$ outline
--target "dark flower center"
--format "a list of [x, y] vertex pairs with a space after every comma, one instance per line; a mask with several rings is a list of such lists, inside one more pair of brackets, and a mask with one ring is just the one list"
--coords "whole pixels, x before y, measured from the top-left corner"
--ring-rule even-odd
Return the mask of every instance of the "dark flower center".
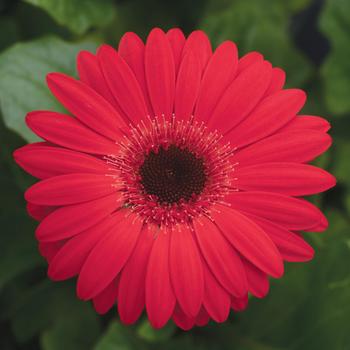
[[152, 151], [146, 156], [144, 161], [139, 170], [141, 178], [141, 183], [148, 194], [157, 196], [160, 203], [178, 203], [181, 199], [186, 201], [190, 200], [193, 195], [199, 195], [204, 188], [206, 180], [205, 168], [203, 159], [197, 157], [187, 149], [182, 149], [174, 145], [170, 145], [167, 149], [161, 147], [157, 153]]

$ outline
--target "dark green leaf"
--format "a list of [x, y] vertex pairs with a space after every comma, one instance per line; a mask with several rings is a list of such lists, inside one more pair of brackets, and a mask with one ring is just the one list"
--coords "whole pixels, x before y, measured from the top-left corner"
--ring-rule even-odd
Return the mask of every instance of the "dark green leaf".
[[310, 65], [303, 57], [293, 45], [291, 40], [288, 35], [288, 24], [291, 14], [289, 7], [291, 3], [274, 0], [270, 1], [267, 6], [266, 1], [256, 0], [249, 1], [241, 0], [233, 1], [223, 0], [219, 1], [214, 0], [210, 1], [202, 24], [202, 28], [207, 31], [211, 38], [216, 44], [229, 39], [235, 41], [238, 45], [241, 55], [250, 51], [259, 51], [276, 66], [279, 66], [286, 70], [288, 75], [287, 84], [293, 86], [297, 86], [303, 83], [310, 75]]
[[320, 20], [320, 28], [328, 38], [330, 40], [332, 49], [322, 69], [322, 75], [325, 87], [325, 99], [332, 113], [337, 114], [343, 114], [350, 111], [350, 101], [349, 97], [350, 85], [350, 62], [349, 58], [350, 54], [350, 2], [347, 0], [327, 0], [325, 7]]
[[39, 7], [46, 11], [60, 24], [67, 27], [72, 31], [78, 34], [81, 34], [85, 32], [90, 28], [96, 26], [104, 26], [112, 20], [114, 15], [115, 7], [112, 0], [102, 0], [98, 1], [94, 0], [86, 0], [82, 2], [81, 0], [62, 0], [58, 1], [54, 0], [25, 0], [26, 2]]

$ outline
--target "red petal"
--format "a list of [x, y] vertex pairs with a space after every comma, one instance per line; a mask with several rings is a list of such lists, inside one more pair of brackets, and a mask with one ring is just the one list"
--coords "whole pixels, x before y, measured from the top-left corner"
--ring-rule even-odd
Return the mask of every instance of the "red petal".
[[202, 253], [211, 271], [215, 277], [227, 291], [236, 296], [243, 296], [247, 291], [247, 284], [246, 277], [242, 263], [239, 256], [224, 238], [215, 225], [207, 219], [197, 219], [194, 223], [195, 230], [198, 242]]
[[47, 75], [47, 83], [51, 91], [58, 100], [74, 115], [82, 122], [87, 125], [92, 129], [109, 138], [115, 140], [122, 136], [121, 129], [126, 126], [122, 118], [109, 102], [87, 85], [81, 82], [61, 73], [51, 73]]
[[167, 37], [171, 46], [173, 53], [174, 60], [176, 73], [177, 73], [180, 66], [183, 48], [185, 44], [186, 39], [183, 33], [180, 29], [176, 28], [171, 28], [166, 34]]
[[[82, 51], [78, 54], [77, 63], [77, 68], [79, 75], [80, 80], [84, 83], [92, 88], [98, 93], [102, 96], [117, 109], [120, 114], [120, 109], [115, 100], [105, 80], [100, 67], [96, 56], [91, 53], [87, 51]], [[127, 120], [126, 116], [122, 113], [123, 120]]]
[[322, 118], [317, 116], [300, 115], [295, 118], [292, 119], [288, 124], [283, 127], [280, 131], [293, 131], [302, 129], [311, 130], [322, 132], [327, 132], [330, 128], [330, 123], [326, 120]]
[[205, 308], [211, 317], [217, 322], [224, 322], [227, 318], [229, 314], [230, 310], [230, 305], [231, 301], [229, 295], [217, 281], [208, 267], [206, 262], [203, 260], [203, 267], [205, 287], [204, 291], [203, 304]]
[[286, 75], [284, 71], [280, 68], [276, 67], [272, 69], [272, 75], [271, 79], [270, 84], [265, 93], [265, 96], [267, 96], [275, 93], [281, 90], [283, 87], [285, 83]]
[[97, 313], [102, 315], [103, 314], [107, 313], [115, 304], [117, 300], [118, 286], [118, 280], [119, 274], [117, 278], [117, 279], [112, 281], [106, 288], [95, 297], [93, 299], [93, 305]]
[[121, 321], [125, 324], [133, 324], [140, 317], [145, 305], [145, 289], [147, 265], [152, 247], [155, 237], [155, 228], [150, 225], [146, 225], [140, 234], [140, 236], [133, 252], [122, 271], [120, 280], [118, 298], [118, 310]]
[[182, 60], [178, 75], [176, 84], [175, 101], [175, 115], [180, 119], [188, 119], [193, 114], [193, 110], [196, 102], [200, 85], [201, 73], [200, 67], [198, 61], [193, 53], [189, 52]]
[[47, 261], [49, 264], [56, 255], [61, 248], [65, 243], [65, 241], [57, 241], [55, 242], [39, 242], [38, 248], [41, 255], [43, 257], [47, 260]]
[[75, 150], [94, 154], [107, 155], [114, 154], [119, 151], [115, 143], [92, 131], [86, 127], [74, 118], [63, 114], [47, 111], [34, 111], [26, 115], [26, 122], [31, 129], [40, 137], [48, 141], [61, 146]]
[[175, 89], [175, 65], [172, 50], [166, 36], [162, 30], [158, 28], [154, 28], [150, 33], [147, 40], [145, 54], [145, 65], [146, 79], [150, 98], [155, 115], [160, 116], [164, 114], [166, 116], [171, 116], [173, 112]]
[[225, 136], [233, 142], [235, 146], [240, 147], [250, 144], [270, 135], [288, 123], [298, 112], [303, 106], [306, 99], [306, 94], [301, 90], [292, 89], [288, 90], [283, 90], [276, 93], [265, 98], [253, 112], [235, 128], [234, 128]]
[[297, 234], [287, 230], [283, 227], [264, 219], [252, 216], [252, 220], [254, 220], [258, 225], [262, 227], [265, 232], [269, 235], [276, 245], [280, 252], [283, 259], [287, 261], [294, 262], [301, 262], [308, 261], [312, 259], [314, 255], [314, 250], [302, 237]]
[[29, 215], [34, 219], [38, 221], [40, 221], [42, 220], [56, 209], [58, 207], [46, 206], [42, 206], [31, 203], [28, 202], [26, 208]]
[[107, 45], [102, 45], [99, 49], [97, 54], [98, 60], [106, 81], [116, 101], [131, 122], [137, 125], [140, 120], [145, 118], [148, 113], [142, 91], [138, 82], [134, 74], [125, 61], [118, 54], [116, 50]]
[[25, 193], [25, 199], [32, 203], [42, 205], [54, 205], [52, 206], [66, 205], [80, 203], [103, 197], [116, 191], [114, 184], [115, 180], [111, 176], [80, 173], [62, 175], [43, 180], [30, 187]]
[[235, 155], [234, 160], [242, 166], [244, 166], [261, 163], [274, 162], [291, 162], [304, 163], [312, 160], [324, 152], [330, 147], [332, 140], [328, 134], [314, 131], [298, 130], [300, 131], [279, 132], [237, 152]]
[[195, 323], [195, 319], [194, 317], [190, 317], [186, 315], [179, 305], [176, 305], [172, 318], [176, 325], [183, 330], [187, 331], [193, 327]]
[[152, 248], [148, 264], [146, 278], [146, 308], [149, 320], [151, 324], [154, 328], [161, 328], [167, 323], [173, 312], [176, 299], [170, 282], [169, 259], [169, 250], [170, 236], [169, 232], [165, 232], [160, 230], [157, 235]]
[[36, 238], [40, 241], [55, 241], [71, 237], [95, 225], [114, 211], [120, 206], [121, 194], [117, 192], [109, 196], [83, 203], [62, 207], [57, 209], [43, 220], [37, 228], [36, 233]]
[[276, 246], [268, 235], [256, 223], [237, 211], [224, 206], [219, 206], [214, 210], [212, 211], [211, 215], [222, 232], [227, 239], [233, 246], [237, 250], [247, 259], [263, 271], [272, 276], [277, 278], [282, 276], [284, 271], [283, 266], [283, 261]]
[[54, 258], [49, 265], [48, 274], [50, 278], [57, 281], [71, 278], [77, 275], [80, 271], [89, 254], [95, 245], [108, 233], [115, 228], [115, 224], [111, 217], [108, 217], [89, 229], [75, 236], [67, 241]]
[[238, 63], [238, 54], [236, 46], [232, 41], [226, 41], [218, 47], [210, 59], [204, 74], [199, 93], [195, 114], [198, 119], [205, 122], [209, 120], [212, 113], [223, 93], [234, 78], [236, 74]]
[[334, 186], [336, 182], [333, 176], [324, 170], [310, 165], [295, 163], [265, 163], [244, 167], [238, 167], [235, 171], [235, 175], [237, 179], [233, 185], [239, 189], [249, 191], [260, 191], [275, 192], [295, 196], [302, 196], [314, 194], [325, 191]]
[[265, 61], [266, 62], [256, 63], [244, 70], [233, 82], [226, 90], [217, 105], [208, 123], [209, 128], [218, 130], [222, 133], [228, 132], [248, 115], [261, 99], [267, 88], [271, 77], [271, 73], [272, 69], [271, 64]]
[[34, 146], [29, 144], [16, 150], [13, 155], [16, 162], [27, 172], [33, 176], [42, 179], [64, 174], [75, 173], [88, 173], [103, 174], [107, 173], [109, 167], [107, 163], [96, 158], [88, 155], [57, 147], [39, 146]]
[[269, 281], [267, 275], [247, 260], [243, 258], [242, 260], [247, 276], [248, 284], [248, 288], [251, 293], [255, 296], [259, 298], [262, 298], [266, 296], [269, 290]]
[[323, 221], [324, 220], [324, 216], [318, 208], [305, 200], [295, 198], [280, 194], [265, 192], [252, 191], [248, 192], [239, 192], [233, 193], [225, 197], [225, 201], [229, 202], [232, 208], [267, 219], [292, 230], [307, 230]]
[[204, 32], [200, 30], [196, 30], [191, 33], [187, 39], [183, 49], [183, 56], [185, 56], [189, 51], [195, 54], [198, 61], [203, 70], [204, 70], [210, 57], [212, 53], [211, 45], [209, 40], [207, 36]]
[[262, 54], [258, 52], [253, 51], [248, 53], [241, 58], [239, 60], [238, 69], [238, 73], [240, 73], [247, 68], [252, 65], [256, 63], [262, 62], [264, 58]]
[[181, 227], [177, 227], [171, 232], [170, 255], [170, 268], [171, 280], [177, 301], [187, 316], [191, 317], [195, 317], [199, 311], [203, 300], [203, 295], [204, 291], [203, 287], [203, 273], [202, 264], [197, 245], [193, 239], [192, 233], [188, 227], [182, 224]]
[[110, 232], [98, 242], [89, 255], [80, 272], [77, 284], [77, 293], [79, 297], [84, 300], [91, 299], [103, 290], [118, 274], [124, 266], [134, 248], [142, 226], [142, 221], [138, 220], [136, 216], [125, 210], [122, 210], [113, 215], [113, 220], [115, 224], [114, 230]]
[[231, 303], [231, 308], [237, 312], [239, 312], [245, 310], [248, 304], [248, 295], [246, 294], [245, 296], [241, 298], [237, 298], [233, 297]]
[[206, 310], [202, 307], [199, 312], [196, 318], [195, 319], [195, 324], [198, 326], [202, 327], [208, 324], [210, 317]]
[[148, 92], [145, 74], [145, 67], [144, 63], [145, 51], [145, 46], [141, 39], [133, 32], [128, 32], [124, 34], [119, 43], [118, 52], [120, 56], [124, 59], [132, 70], [140, 86], [143, 93], [149, 115], [153, 115], [153, 112], [149, 97]]

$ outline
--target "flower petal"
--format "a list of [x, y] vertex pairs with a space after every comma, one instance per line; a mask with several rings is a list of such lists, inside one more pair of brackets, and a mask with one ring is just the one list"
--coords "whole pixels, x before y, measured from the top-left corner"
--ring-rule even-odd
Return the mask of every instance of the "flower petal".
[[186, 40], [186, 39], [181, 29], [177, 28], [171, 28], [166, 34], [172, 49], [174, 60], [176, 74], [178, 71], [180, 66], [183, 48], [185, 44]]
[[38, 205], [28, 202], [26, 208], [28, 213], [31, 217], [37, 221], [41, 221], [47, 216], [54, 211], [57, 207], [53, 206], [44, 206]]
[[62, 73], [49, 73], [47, 76], [47, 84], [53, 94], [68, 110], [82, 122], [97, 132], [113, 140], [117, 139], [124, 134], [122, 134], [121, 129], [126, 126], [125, 122], [112, 105], [93, 89], [87, 85]]
[[195, 322], [195, 317], [190, 317], [186, 315], [179, 305], [176, 305], [172, 318], [175, 324], [180, 328], [185, 331], [189, 330], [190, 329], [194, 326]]
[[109, 167], [107, 163], [94, 157], [88, 155], [57, 147], [43, 146], [33, 146], [33, 144], [29, 144], [16, 150], [13, 155], [16, 162], [27, 172], [33, 176], [42, 179], [64, 174], [75, 173], [87, 173], [104, 174], [108, 172]]
[[237, 126], [227, 133], [226, 137], [233, 142], [235, 146], [240, 147], [250, 144], [270, 135], [288, 123], [299, 111], [303, 106], [306, 100], [306, 95], [302, 90], [294, 89], [290, 89], [288, 90], [282, 90], [265, 98], [254, 111]]
[[285, 72], [280, 68], [275, 66], [272, 70], [272, 74], [270, 83], [265, 93], [265, 96], [267, 96], [275, 93], [281, 90], [285, 84], [286, 76]]
[[96, 296], [93, 299], [93, 305], [97, 313], [102, 315], [106, 313], [115, 305], [117, 300], [119, 275], [118, 276], [115, 280], [114, 280], [101, 292]]
[[30, 187], [25, 193], [25, 199], [32, 203], [42, 205], [66, 205], [80, 203], [99, 198], [117, 191], [114, 185], [115, 180], [111, 176], [92, 174], [76, 173], [74, 174], [62, 175], [43, 180]]
[[216, 210], [212, 211], [211, 216], [214, 220], [223, 234], [232, 245], [238, 251], [247, 259], [264, 272], [272, 276], [277, 278], [282, 276], [284, 271], [283, 266], [283, 261], [278, 250], [270, 237], [266, 234], [262, 228], [258, 226], [255, 222], [233, 209], [223, 206], [217, 206]]
[[269, 283], [268, 276], [254, 265], [247, 260], [243, 258], [242, 261], [247, 275], [248, 285], [248, 289], [254, 296], [258, 298], [262, 298], [266, 296], [269, 290]]
[[[99, 94], [105, 98], [108, 102], [116, 108], [120, 114], [121, 111], [114, 98], [105, 80], [100, 67], [98, 61], [97, 57], [93, 54], [87, 51], [82, 51], [78, 54], [77, 61], [77, 68], [79, 75], [80, 80], [85, 84], [90, 86], [92, 88]], [[127, 120], [126, 116], [123, 114], [121, 114], [124, 120]]]
[[129, 66], [117, 52], [117, 51], [108, 45], [102, 45], [99, 49], [97, 55], [99, 63], [106, 81], [109, 87], [111, 92], [118, 104], [131, 122], [136, 125], [149, 114], [148, 113], [142, 91], [138, 82], [133, 72]]
[[80, 271], [90, 252], [101, 239], [115, 228], [115, 223], [110, 216], [94, 226], [68, 240], [58, 252], [50, 263], [48, 271], [48, 276], [53, 280], [57, 281], [69, 279], [79, 274]]
[[191, 317], [195, 317], [199, 311], [203, 300], [204, 288], [202, 263], [199, 254], [197, 245], [193, 239], [191, 230], [185, 224], [178, 227], [175, 227], [171, 233], [170, 252], [169, 258], [171, 279], [177, 301], [187, 316]]
[[322, 132], [327, 132], [330, 128], [330, 123], [326, 120], [323, 118], [316, 116], [303, 115], [299, 115], [295, 118], [294, 118], [287, 124], [281, 129], [278, 131], [293, 131], [302, 129], [311, 130]]
[[228, 318], [230, 310], [230, 302], [231, 304], [230, 296], [222, 286], [217, 281], [208, 267], [206, 262], [202, 261], [203, 268], [205, 287], [204, 291], [203, 304], [208, 313], [213, 320], [220, 323], [225, 321]]
[[105, 288], [118, 274], [124, 266], [127, 260], [131, 254], [135, 245], [141, 229], [142, 221], [130, 212], [126, 210], [121, 210], [112, 216], [115, 224], [114, 229], [102, 238], [93, 249], [89, 255], [80, 272], [77, 284], [77, 293], [80, 299], [87, 300], [93, 298]]
[[202, 327], [208, 324], [210, 317], [208, 313], [205, 309], [206, 308], [202, 307], [199, 312], [195, 319], [195, 324], [198, 326]]
[[254, 51], [253, 51], [246, 54], [242, 57], [239, 59], [238, 68], [238, 73], [240, 73], [247, 68], [252, 65], [256, 63], [262, 62], [264, 58], [262, 54], [258, 52]]
[[55, 112], [45, 111], [34, 111], [26, 115], [26, 122], [31, 129], [40, 137], [55, 144], [78, 151], [94, 154], [107, 155], [118, 153], [118, 148], [116, 144], [86, 127], [73, 117]]
[[180, 120], [183, 119], [188, 120], [193, 113], [194, 108], [197, 98], [200, 85], [201, 73], [199, 63], [193, 53], [189, 52], [182, 60], [178, 75], [176, 84], [175, 101], [175, 114]]
[[204, 74], [199, 93], [197, 105], [196, 104], [195, 116], [200, 120], [205, 122], [209, 120], [212, 113], [223, 93], [234, 78], [236, 74], [238, 63], [238, 53], [236, 45], [230, 41], [226, 41], [218, 47], [210, 59]]
[[176, 299], [170, 282], [169, 259], [169, 250], [170, 236], [169, 232], [165, 232], [160, 230], [157, 235], [152, 248], [147, 268], [146, 281], [146, 308], [149, 320], [151, 324], [154, 328], [160, 328], [164, 326], [172, 315], [175, 305]]
[[133, 324], [140, 317], [145, 305], [145, 289], [147, 265], [152, 247], [155, 237], [155, 227], [146, 224], [141, 232], [137, 243], [133, 252], [122, 271], [120, 279], [118, 297], [118, 310], [121, 321], [125, 324]]
[[50, 263], [65, 243], [65, 242], [63, 239], [62, 241], [50, 242], [39, 242], [38, 247], [40, 253], [42, 257], [43, 257], [48, 261], [46, 262]]
[[287, 230], [283, 227], [272, 222], [259, 217], [251, 216], [252, 220], [253, 220], [269, 235], [276, 245], [279, 250], [281, 255], [284, 260], [292, 262], [301, 262], [308, 261], [312, 259], [314, 255], [314, 250], [302, 237], [297, 234]]
[[235, 162], [239, 162], [240, 166], [244, 166], [262, 163], [273, 162], [291, 162], [304, 163], [312, 160], [324, 152], [330, 147], [332, 140], [328, 134], [310, 130], [295, 130], [297, 131], [279, 132], [260, 141], [238, 151], [234, 157]]
[[230, 204], [232, 208], [267, 219], [288, 229], [295, 230], [308, 230], [312, 227], [322, 222], [325, 218], [321, 211], [316, 207], [305, 200], [295, 198], [280, 194], [267, 192], [253, 191], [247, 192], [234, 192], [226, 196], [225, 199]]
[[36, 238], [40, 241], [55, 241], [71, 237], [93, 226], [105, 218], [119, 207], [122, 195], [119, 191], [111, 195], [94, 200], [82, 203], [66, 206], [59, 208], [42, 220], [36, 230]]
[[238, 167], [235, 171], [236, 180], [234, 186], [241, 190], [252, 191], [262, 191], [275, 192], [295, 196], [304, 196], [326, 191], [334, 186], [336, 181], [334, 177], [323, 169], [313, 166], [304, 164], [283, 162], [285, 163], [265, 163], [243, 167]]
[[190, 51], [195, 54], [197, 59], [200, 64], [202, 71], [204, 70], [210, 57], [212, 53], [211, 45], [209, 40], [207, 36], [204, 32], [200, 30], [196, 30], [191, 33], [188, 37], [184, 46], [182, 54], [183, 54], [183, 57]]
[[203, 218], [194, 221], [194, 226], [198, 242], [202, 253], [211, 271], [215, 277], [220, 283], [229, 293], [239, 297], [244, 295], [247, 291], [247, 284], [245, 272], [239, 256], [233, 248], [229, 244], [218, 229], [210, 220]]
[[253, 109], [261, 99], [267, 88], [271, 77], [272, 68], [270, 63], [265, 61], [251, 65], [237, 76], [237, 77], [227, 89], [219, 101], [210, 118], [208, 124], [208, 128], [216, 129], [224, 134], [230, 130], [243, 120]]
[[128, 32], [124, 34], [119, 43], [118, 52], [121, 57], [122, 57], [132, 70], [140, 86], [143, 93], [149, 115], [153, 115], [153, 111], [149, 97], [146, 80], [144, 58], [145, 60], [145, 46], [141, 39], [133, 32]]
[[145, 54], [145, 65], [146, 79], [150, 98], [155, 115], [159, 116], [164, 115], [168, 117], [172, 115], [174, 102], [175, 90], [175, 65], [172, 50], [169, 42], [164, 32], [160, 28], [155, 28], [150, 33], [147, 40]]
[[248, 294], [246, 294], [246, 295], [240, 298], [233, 297], [231, 301], [231, 308], [237, 312], [239, 312], [245, 310], [248, 305]]

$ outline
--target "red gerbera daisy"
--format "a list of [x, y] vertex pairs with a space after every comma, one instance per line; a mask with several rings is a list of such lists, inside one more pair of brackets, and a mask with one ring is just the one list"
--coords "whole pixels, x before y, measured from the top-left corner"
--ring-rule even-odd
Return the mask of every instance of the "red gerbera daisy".
[[157, 328], [164, 326], [170, 318], [183, 329], [206, 324], [210, 318], [223, 323], [231, 308], [237, 311], [246, 308], [249, 292], [257, 297], [265, 296], [269, 288], [268, 275], [278, 279], [283, 273], [283, 261], [307, 261], [313, 257], [313, 249], [302, 237], [299, 231], [323, 231], [328, 222], [319, 209], [300, 197], [324, 191], [335, 185], [335, 178], [323, 170], [306, 164], [326, 150], [331, 145], [328, 122], [319, 117], [297, 115], [305, 103], [305, 93], [297, 89], [283, 89], [286, 74], [279, 68], [274, 68], [256, 51], [239, 58], [235, 43], [225, 41], [212, 53], [210, 42], [202, 31], [194, 31], [186, 40], [181, 30], [173, 29], [166, 33], [159, 29], [153, 29], [145, 45], [137, 35], [128, 32], [121, 40], [117, 51], [108, 45], [101, 46], [96, 55], [83, 51], [78, 56], [79, 81], [58, 72], [47, 76], [49, 89], [73, 116], [47, 111], [35, 111], [28, 114], [26, 120], [29, 127], [45, 141], [25, 146], [14, 153], [18, 165], [41, 180], [25, 192], [29, 214], [40, 222], [36, 234], [41, 252], [49, 264], [48, 275], [55, 281], [78, 276], [77, 293], [82, 300], [92, 300], [97, 312], [105, 313], [116, 303], [121, 321], [130, 324], [137, 321], [144, 308], [152, 325]]

